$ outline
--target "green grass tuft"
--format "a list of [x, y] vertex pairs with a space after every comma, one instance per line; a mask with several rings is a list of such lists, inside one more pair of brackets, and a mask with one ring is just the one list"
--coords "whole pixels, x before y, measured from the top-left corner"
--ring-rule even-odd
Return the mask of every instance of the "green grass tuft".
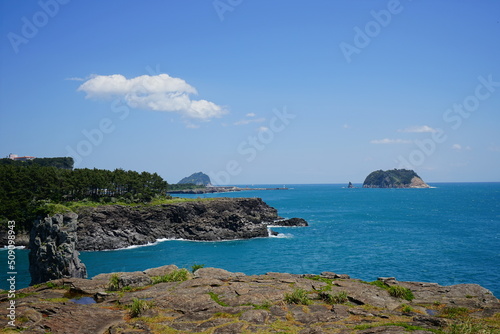
[[455, 319], [467, 316], [469, 314], [469, 310], [467, 308], [463, 307], [446, 307], [441, 311], [439, 315], [443, 317], [454, 319]]
[[370, 282], [368, 284], [376, 286], [381, 288], [387, 290], [389, 289], [389, 285], [385, 284], [383, 281], [377, 280], [376, 281]]
[[343, 291], [339, 292], [335, 294], [331, 294], [323, 291], [318, 294], [320, 299], [324, 301], [329, 304], [342, 304], [348, 302], [348, 297], [347, 292]]
[[189, 273], [187, 269], [183, 268], [181, 269], [175, 270], [163, 276], [156, 276], [152, 278], [153, 280], [153, 284], [156, 284], [166, 282], [178, 282], [185, 281], [189, 279]]
[[289, 294], [285, 294], [284, 298], [285, 302], [289, 303], [290, 304], [298, 304], [307, 305], [311, 304], [311, 301], [306, 290], [298, 288], [293, 291], [293, 292]]
[[456, 323], [452, 324], [445, 332], [447, 334], [496, 334], [500, 333], [500, 330], [493, 328], [489, 328], [483, 324], [479, 323], [475, 323], [471, 321], [463, 321], [465, 322]]
[[213, 292], [208, 292], [208, 293], [212, 300], [213, 300], [218, 304], [225, 307], [231, 306], [226, 303], [220, 300], [220, 299], [219, 295]]
[[146, 310], [152, 307], [153, 306], [152, 302], [149, 302], [145, 300], [135, 298], [132, 300], [132, 304], [128, 306], [129, 310], [130, 317], [133, 318], [138, 317]]
[[111, 291], [115, 291], [119, 290], [120, 280], [119, 275], [115, 273], [111, 275], [108, 284], [108, 289]]
[[388, 288], [388, 291], [391, 296], [398, 298], [404, 299], [410, 301], [411, 301], [415, 298], [411, 290], [407, 288], [400, 286], [396, 285]]
[[205, 265], [203, 264], [193, 264], [191, 268], [191, 272], [193, 273], [197, 270], [205, 267]]

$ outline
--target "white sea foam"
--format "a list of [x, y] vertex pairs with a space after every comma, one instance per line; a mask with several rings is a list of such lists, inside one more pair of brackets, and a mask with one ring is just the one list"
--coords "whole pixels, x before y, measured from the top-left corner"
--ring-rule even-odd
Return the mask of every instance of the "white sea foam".
[[275, 238], [291, 238], [295, 237], [291, 234], [287, 233], [278, 233], [278, 235], [271, 235], [268, 237]]
[[[270, 228], [269, 227], [273, 227], [270, 225], [268, 225], [268, 233], [268, 237], [273, 238], [292, 238], [293, 236], [292, 234], [284, 233], [278, 233], [277, 235], [273, 235], [273, 234]], [[275, 227], [281, 227], [279, 226], [273, 226]]]
[[[24, 249], [27, 247], [23, 246], [15, 246], [14, 249]], [[2, 247], [4, 248], [0, 248], [0, 250], [7, 250], [10, 248], [7, 246]]]
[[154, 246], [162, 242], [174, 240], [183, 240], [185, 239], [166, 238], [159, 238], [161, 239], [157, 239], [155, 242], [139, 245], [133, 245], [121, 248], [106, 250], [104, 251], [117, 251], [121, 250], [134, 249], [144, 247]]

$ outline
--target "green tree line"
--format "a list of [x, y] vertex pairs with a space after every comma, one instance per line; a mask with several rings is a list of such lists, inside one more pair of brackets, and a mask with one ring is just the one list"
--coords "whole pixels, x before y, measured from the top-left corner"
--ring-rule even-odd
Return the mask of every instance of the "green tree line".
[[0, 164], [0, 221], [15, 220], [18, 226], [23, 229], [29, 229], [33, 221], [40, 213], [40, 208], [45, 203], [62, 203], [81, 201], [88, 201], [106, 203], [121, 201], [128, 203], [146, 203], [156, 198], [165, 196], [169, 184], [155, 173], [128, 171], [117, 169], [113, 171], [98, 169], [75, 169], [75, 170], [43, 166], [36, 164], [19, 164]]
[[35, 165], [44, 166], [49, 166], [66, 169], [73, 169], [74, 163], [74, 159], [71, 157], [56, 157], [52, 158], [36, 158], [32, 160], [25, 161], [13, 160], [6, 158], [0, 160], [0, 165], [6, 165], [27, 166]]

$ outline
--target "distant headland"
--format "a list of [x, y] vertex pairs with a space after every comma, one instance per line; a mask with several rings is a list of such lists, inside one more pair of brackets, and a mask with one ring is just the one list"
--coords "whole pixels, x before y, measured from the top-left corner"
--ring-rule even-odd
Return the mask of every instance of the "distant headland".
[[170, 185], [169, 186], [168, 194], [199, 194], [214, 193], [235, 192], [253, 190], [287, 190], [287, 187], [259, 188], [240, 187], [232, 186], [213, 186], [210, 178], [208, 175], [201, 172], [198, 172], [184, 178], [176, 184]]

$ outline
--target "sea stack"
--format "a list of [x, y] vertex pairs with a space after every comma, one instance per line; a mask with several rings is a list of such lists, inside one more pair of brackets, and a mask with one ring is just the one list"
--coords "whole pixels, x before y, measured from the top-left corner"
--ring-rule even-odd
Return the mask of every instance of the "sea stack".
[[417, 173], [412, 170], [400, 169], [394, 169], [392, 170], [383, 171], [381, 170], [375, 171], [369, 174], [366, 178], [363, 184], [363, 188], [430, 188], [430, 186], [423, 181], [418, 175]]
[[86, 266], [79, 260], [79, 253], [76, 249], [77, 235], [77, 214], [71, 212], [63, 214], [57, 214], [51, 217], [47, 217], [36, 221], [31, 231], [30, 238], [29, 269], [31, 276], [31, 285], [38, 284], [55, 279], [72, 277], [77, 278], [87, 278]]

